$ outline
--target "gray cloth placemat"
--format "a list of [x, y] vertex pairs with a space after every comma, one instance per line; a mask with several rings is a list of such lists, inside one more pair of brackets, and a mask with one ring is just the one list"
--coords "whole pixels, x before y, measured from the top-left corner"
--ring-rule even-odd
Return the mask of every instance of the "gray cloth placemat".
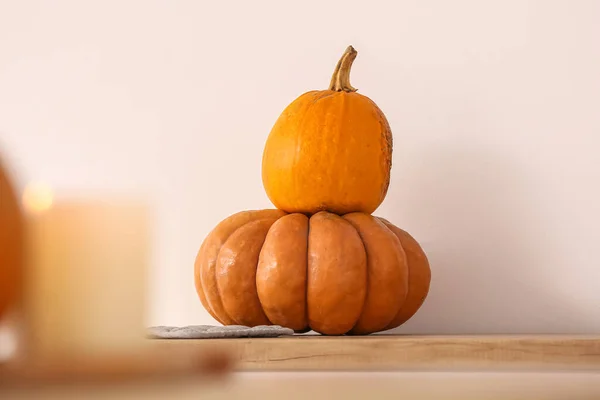
[[295, 334], [293, 330], [276, 325], [267, 325], [252, 327], [238, 325], [224, 326], [198, 325], [179, 327], [163, 326], [156, 326], [148, 328], [147, 334], [150, 339], [199, 339], [222, 338], [257, 338], [287, 336]]

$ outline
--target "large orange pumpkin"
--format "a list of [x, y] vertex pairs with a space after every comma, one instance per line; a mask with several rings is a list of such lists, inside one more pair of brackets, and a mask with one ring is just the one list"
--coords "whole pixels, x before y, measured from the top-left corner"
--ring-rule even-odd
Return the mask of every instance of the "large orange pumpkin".
[[276, 324], [302, 332], [310, 330], [329, 335], [352, 334], [368, 334], [397, 327], [413, 316], [421, 306], [429, 291], [431, 275], [427, 258], [421, 247], [412, 236], [383, 219], [368, 214], [355, 212], [341, 216], [323, 211], [309, 217], [300, 213], [288, 213], [270, 209], [237, 213], [221, 221], [203, 241], [195, 261], [195, 285], [202, 304], [214, 318], [225, 325], [236, 324], [250, 326]]
[[0, 161], [0, 319], [4, 315], [9, 308], [15, 303], [20, 292], [23, 252], [23, 223], [21, 210], [7, 174], [3, 169]]
[[274, 125], [266, 141], [263, 153], [262, 168], [263, 185], [269, 198], [276, 207], [285, 211], [311, 214], [324, 210], [339, 214], [354, 212], [373, 213], [386, 197], [389, 185], [392, 160], [392, 135], [386, 116], [371, 99], [356, 92], [349, 82], [350, 67], [358, 52], [350, 45], [339, 62], [327, 90], [314, 90], [303, 94], [286, 107]]

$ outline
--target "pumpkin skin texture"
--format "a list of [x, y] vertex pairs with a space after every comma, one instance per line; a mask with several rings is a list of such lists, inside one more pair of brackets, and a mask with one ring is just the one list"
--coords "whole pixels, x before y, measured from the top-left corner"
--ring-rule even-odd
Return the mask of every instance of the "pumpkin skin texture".
[[203, 305], [214, 318], [225, 325], [242, 325], [251, 326], [275, 324], [290, 328], [297, 332], [313, 331], [327, 335], [364, 335], [398, 327], [412, 317], [420, 308], [428, 294], [431, 274], [426, 255], [412, 236], [385, 220], [365, 213], [349, 213], [342, 216], [322, 211], [309, 216], [299, 213], [288, 214], [279, 210], [242, 211], [223, 220], [205, 238], [196, 257], [195, 268], [196, 290]]
[[225, 325], [230, 325], [236, 323], [228, 315], [225, 311], [217, 283], [217, 275], [218, 259], [219, 253], [228, 238], [239, 228], [252, 221], [263, 219], [268, 219], [274, 221], [285, 213], [278, 210], [258, 210], [241, 212], [235, 214], [222, 221], [205, 239], [197, 256], [195, 264], [195, 285], [201, 301], [205, 309], [218, 321]]
[[309, 325], [315, 331], [333, 335], [343, 334], [349, 331], [360, 317], [366, 295], [367, 285], [367, 264], [366, 253], [358, 232], [345, 220], [337, 215], [326, 212], [319, 212], [311, 217], [310, 221], [308, 273], [307, 292]]
[[385, 328], [386, 330], [395, 328], [401, 325], [410, 319], [418, 310], [422, 305], [426, 298], [430, 288], [431, 274], [430, 266], [427, 258], [419, 243], [407, 232], [395, 226], [387, 220], [379, 218], [398, 238], [405, 252], [408, 265], [410, 269], [408, 291], [407, 296], [400, 310], [389, 325]]
[[310, 91], [301, 95], [285, 108], [275, 123], [267, 138], [263, 152], [262, 165], [262, 180], [267, 196], [276, 207], [290, 213], [303, 213], [311, 215], [319, 211], [327, 211], [340, 215], [352, 212], [373, 213], [386, 197], [390, 181], [393, 142], [390, 126], [383, 112], [370, 98], [356, 92], [348, 82], [350, 66], [357, 52], [350, 46], [336, 68], [329, 89]]
[[[367, 269], [368, 273], [367, 288], [368, 295], [365, 300], [361, 315], [350, 333], [356, 334], [367, 333], [373, 330], [379, 331], [385, 329], [400, 310], [406, 298], [408, 291], [408, 265], [404, 250], [395, 234], [378, 219], [363, 213], [353, 213], [344, 216], [354, 227], [359, 233], [364, 244], [367, 256]], [[390, 306], [390, 299], [395, 299], [397, 304]]]
[[267, 234], [257, 267], [256, 285], [261, 303], [267, 317], [271, 320], [278, 321], [282, 325], [298, 331], [305, 329], [308, 325], [307, 316], [307, 263], [309, 218], [302, 214], [290, 214], [281, 218], [274, 223]]
[[4, 316], [9, 309], [14, 306], [20, 296], [22, 267], [23, 259], [23, 219], [21, 210], [8, 176], [3, 169], [0, 161], [0, 319]]

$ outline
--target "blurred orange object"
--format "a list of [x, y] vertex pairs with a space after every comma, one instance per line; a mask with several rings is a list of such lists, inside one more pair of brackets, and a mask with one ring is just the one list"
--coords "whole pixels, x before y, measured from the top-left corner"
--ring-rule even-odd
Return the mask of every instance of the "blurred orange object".
[[0, 319], [2, 319], [10, 308], [15, 304], [20, 295], [23, 255], [23, 214], [9, 176], [7, 171], [3, 167], [1, 158], [0, 160]]

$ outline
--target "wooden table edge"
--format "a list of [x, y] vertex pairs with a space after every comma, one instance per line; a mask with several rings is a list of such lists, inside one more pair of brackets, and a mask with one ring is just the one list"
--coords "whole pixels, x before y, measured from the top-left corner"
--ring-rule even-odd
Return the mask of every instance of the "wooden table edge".
[[219, 348], [231, 352], [236, 362], [234, 369], [238, 371], [452, 371], [516, 371], [600, 371], [600, 335], [526, 335], [383, 335], [331, 337], [315, 335], [302, 335], [274, 338], [181, 339], [154, 339], [154, 345], [164, 348], [214, 349]]

